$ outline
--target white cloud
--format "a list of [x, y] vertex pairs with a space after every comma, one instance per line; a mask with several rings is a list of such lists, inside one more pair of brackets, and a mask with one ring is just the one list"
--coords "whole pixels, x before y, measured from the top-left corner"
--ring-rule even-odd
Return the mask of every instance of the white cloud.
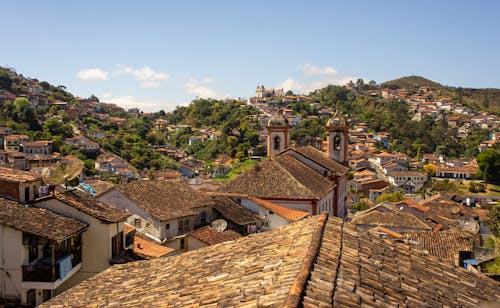
[[101, 80], [107, 80], [109, 75], [110, 74], [106, 71], [99, 68], [91, 68], [89, 69], [85, 69], [78, 72], [77, 73], [77, 77], [82, 80], [90, 80], [94, 79]]
[[171, 76], [167, 73], [163, 72], [158, 72], [154, 70], [148, 66], [144, 66], [140, 68], [136, 69], [128, 66], [120, 66], [120, 68], [112, 73], [113, 76], [126, 75], [130, 75], [134, 77], [139, 81], [142, 87], [147, 88], [157, 88], [161, 86], [160, 81], [164, 81], [169, 80]]
[[231, 96], [230, 95], [219, 92], [208, 86], [210, 84], [214, 81], [212, 78], [204, 78], [200, 80], [194, 78], [190, 78], [184, 85], [184, 90], [188, 93], [193, 94], [201, 98], [206, 98], [223, 99]]
[[302, 70], [303, 76], [300, 80], [295, 78], [290, 77], [287, 79], [277, 84], [276, 88], [282, 88], [286, 91], [291, 90], [296, 93], [303, 93], [305, 94], [324, 87], [330, 84], [335, 85], [344, 85], [351, 80], [355, 80], [358, 78], [351, 76], [340, 76], [335, 68], [331, 67], [321, 67], [313, 65], [309, 63], [304, 63], [298, 67]]
[[305, 76], [312, 76], [331, 75], [335, 75], [337, 74], [337, 70], [335, 68], [331, 67], [320, 67], [306, 62], [298, 67], [303, 71], [303, 72]]
[[138, 98], [130, 95], [117, 96], [113, 96], [112, 93], [103, 93], [101, 101], [107, 103], [112, 103], [117, 105], [125, 109], [133, 108], [135, 107], [147, 112], [154, 112], [158, 111], [162, 109], [166, 111], [170, 111], [174, 109], [178, 106], [187, 105], [187, 103], [170, 102], [166, 101], [159, 100]]

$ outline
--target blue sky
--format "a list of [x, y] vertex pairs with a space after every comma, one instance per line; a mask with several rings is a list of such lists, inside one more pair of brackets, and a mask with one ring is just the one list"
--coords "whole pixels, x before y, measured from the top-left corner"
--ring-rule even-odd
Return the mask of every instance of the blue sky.
[[12, 67], [26, 76], [66, 86], [73, 94], [83, 97], [95, 94], [103, 101], [113, 102], [126, 107], [136, 106], [146, 111], [169, 110], [188, 103], [196, 97], [251, 97], [258, 82], [268, 87], [284, 87], [300, 93], [331, 83], [342, 84], [351, 79], [360, 77], [381, 82], [408, 75], [420, 75], [447, 85], [469, 87], [500, 87], [500, 1], [239, 1], [45, 1], [1, 1], [0, 6], [4, 28], [0, 53], [0, 65]]

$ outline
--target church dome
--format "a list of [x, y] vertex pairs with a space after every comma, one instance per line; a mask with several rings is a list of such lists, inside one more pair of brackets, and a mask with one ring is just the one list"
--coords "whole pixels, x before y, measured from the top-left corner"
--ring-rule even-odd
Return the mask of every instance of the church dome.
[[268, 122], [268, 126], [288, 126], [289, 124], [287, 119], [281, 114], [274, 114], [276, 115], [272, 115]]
[[336, 111], [334, 115], [328, 120], [327, 125], [328, 126], [345, 126], [346, 124], [346, 123], [345, 119], [342, 113], [338, 111]]

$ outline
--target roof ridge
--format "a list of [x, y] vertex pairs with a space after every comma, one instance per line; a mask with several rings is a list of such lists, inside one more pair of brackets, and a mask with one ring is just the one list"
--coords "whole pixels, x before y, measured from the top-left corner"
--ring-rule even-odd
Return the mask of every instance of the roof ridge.
[[294, 280], [287, 296], [284, 302], [284, 307], [297, 307], [299, 306], [304, 293], [316, 259], [321, 246], [325, 226], [328, 219], [328, 214], [326, 213], [321, 214], [313, 232], [310, 245], [308, 250], [301, 265], [297, 275]]

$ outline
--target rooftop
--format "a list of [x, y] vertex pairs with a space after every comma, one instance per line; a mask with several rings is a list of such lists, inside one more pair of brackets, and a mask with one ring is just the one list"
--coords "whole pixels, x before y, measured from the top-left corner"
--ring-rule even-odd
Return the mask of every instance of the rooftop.
[[347, 173], [349, 170], [349, 168], [338, 162], [328, 157], [327, 154], [311, 146], [306, 146], [290, 149], [288, 151], [293, 151], [303, 156], [330, 170], [334, 174], [342, 175]]
[[409, 229], [432, 229], [426, 222], [411, 214], [403, 212], [382, 212], [375, 210], [373, 211], [369, 211], [366, 213], [362, 213], [354, 217], [351, 222], [357, 225], [368, 225], [389, 227]]
[[453, 263], [459, 251], [472, 251], [473, 247], [472, 242], [467, 238], [452, 230], [447, 230], [438, 232], [430, 231], [417, 231], [405, 232], [405, 237], [409, 240], [411, 240], [410, 244], [414, 247], [418, 249], [427, 251], [432, 256], [436, 257], [441, 261]]
[[200, 207], [214, 205], [214, 201], [188, 186], [178, 179], [171, 180], [137, 181], [122, 185], [115, 186], [115, 188], [144, 210], [154, 217], [162, 221], [166, 221], [177, 218], [198, 215], [194, 209]]
[[39, 236], [52, 241], [61, 241], [85, 229], [87, 224], [78, 220], [66, 217], [47, 210], [23, 205], [15, 202], [0, 198], [0, 224], [25, 232]]
[[213, 245], [229, 241], [235, 240], [241, 237], [239, 233], [231, 230], [227, 230], [220, 232], [214, 229], [210, 226], [206, 226], [192, 231], [187, 234], [208, 245]]
[[178, 307], [194, 306], [199, 307], [229, 306], [250, 307], [304, 307], [415, 306], [452, 306], [475, 307], [484, 302], [498, 302], [500, 298], [500, 284], [490, 278], [441, 262], [410, 246], [377, 236], [334, 217], [328, 219], [326, 215], [319, 215], [270, 231], [243, 237], [237, 240], [203, 248], [167, 258], [116, 265], [89, 279], [43, 304], [42, 307], [89, 306], [155, 306]]
[[[87, 195], [83, 193], [75, 191], [68, 191], [63, 193], [56, 193], [53, 197], [58, 200], [87, 214], [91, 216], [107, 223], [113, 223], [120, 222], [126, 220], [131, 214], [127, 212], [108, 205], [104, 203], [99, 201], [93, 197]], [[41, 203], [42, 202], [47, 199], [43, 197], [39, 199]], [[47, 198], [53, 198], [50, 196]]]
[[226, 196], [222, 196], [213, 196], [211, 197], [215, 203], [214, 208], [227, 219], [239, 225], [245, 225], [255, 223], [260, 220], [260, 219], [247, 209], [242, 206], [230, 198]]
[[331, 182], [291, 155], [281, 155], [273, 157], [269, 160], [259, 163], [251, 169], [246, 171], [235, 179], [221, 187], [218, 191], [225, 192], [247, 194], [261, 198], [298, 199], [320, 199], [334, 187]]
[[0, 181], [7, 182], [16, 183], [20, 183], [33, 182], [42, 180], [42, 176], [26, 171], [22, 171], [8, 168], [0, 167]]
[[152, 259], [164, 257], [173, 252], [175, 252], [175, 249], [160, 245], [152, 241], [142, 237], [136, 234], [134, 237], [134, 245], [133, 250], [134, 254], [146, 259]]

